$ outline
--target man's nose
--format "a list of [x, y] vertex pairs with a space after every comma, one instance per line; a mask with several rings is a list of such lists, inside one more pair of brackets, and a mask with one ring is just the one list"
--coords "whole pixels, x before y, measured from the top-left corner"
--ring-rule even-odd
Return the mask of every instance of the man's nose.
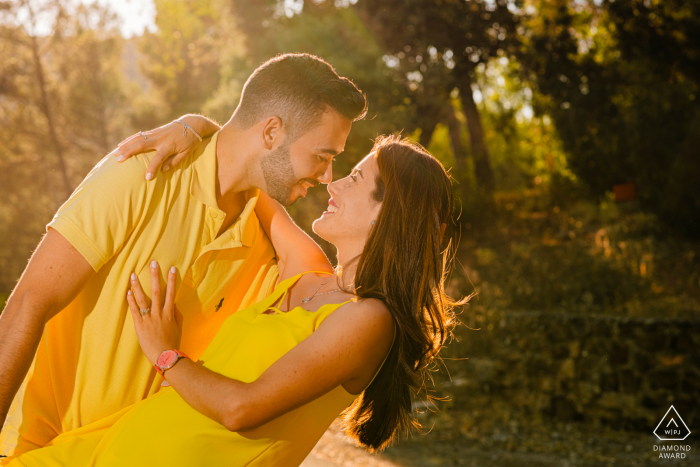
[[332, 161], [331, 161], [326, 168], [325, 172], [320, 176], [317, 178], [319, 182], [325, 184], [329, 184], [333, 181], [332, 170]]

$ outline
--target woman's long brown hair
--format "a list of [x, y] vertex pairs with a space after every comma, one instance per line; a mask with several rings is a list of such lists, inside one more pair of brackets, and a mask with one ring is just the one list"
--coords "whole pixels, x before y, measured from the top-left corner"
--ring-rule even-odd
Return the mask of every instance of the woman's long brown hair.
[[359, 260], [354, 280], [355, 294], [361, 299], [371, 298], [382, 300], [393, 316], [396, 328], [395, 341], [381, 370], [373, 382], [344, 413], [345, 431], [373, 452], [388, 446], [398, 432], [421, 426], [412, 414], [412, 402], [415, 396], [423, 391], [432, 365], [439, 356], [440, 349], [452, 333], [455, 323], [454, 307], [466, 303], [471, 296], [457, 303], [445, 294], [444, 282], [452, 266], [456, 242], [454, 229], [444, 230], [443, 225], [452, 225], [453, 193], [450, 176], [440, 162], [419, 145], [396, 136], [383, 136], [376, 141], [373, 150], [376, 154], [379, 170], [376, 189], [372, 195], [382, 206]]

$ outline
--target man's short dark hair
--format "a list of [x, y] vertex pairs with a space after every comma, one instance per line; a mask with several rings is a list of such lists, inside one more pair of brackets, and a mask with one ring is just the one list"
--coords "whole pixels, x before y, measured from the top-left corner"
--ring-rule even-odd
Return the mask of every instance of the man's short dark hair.
[[333, 67], [321, 58], [308, 54], [283, 54], [269, 60], [255, 70], [244, 85], [239, 105], [233, 116], [233, 123], [240, 128], [249, 128], [264, 118], [272, 115], [280, 117], [291, 142], [295, 140], [318, 122], [324, 112], [331, 108], [350, 120], [355, 121], [364, 117], [367, 111], [367, 101], [364, 93], [348, 78], [338, 76]]

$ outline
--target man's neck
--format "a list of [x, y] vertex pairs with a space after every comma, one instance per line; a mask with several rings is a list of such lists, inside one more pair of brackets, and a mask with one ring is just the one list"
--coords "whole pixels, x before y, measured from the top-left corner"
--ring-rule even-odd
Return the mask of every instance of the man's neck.
[[246, 144], [250, 137], [245, 130], [238, 130], [229, 122], [222, 127], [217, 138], [216, 156], [217, 160], [217, 179], [216, 194], [218, 207], [229, 215], [240, 208], [240, 200], [244, 192], [252, 188], [260, 187], [263, 176], [254, 149], [250, 144]]

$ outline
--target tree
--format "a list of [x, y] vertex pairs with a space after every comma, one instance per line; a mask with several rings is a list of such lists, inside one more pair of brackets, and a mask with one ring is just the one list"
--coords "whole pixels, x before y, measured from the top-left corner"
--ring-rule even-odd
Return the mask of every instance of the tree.
[[[220, 83], [220, 73], [232, 45], [227, 42], [232, 39], [234, 32], [226, 28], [220, 10], [223, 6], [222, 2], [207, 0], [156, 0], [158, 32], [145, 32], [139, 43], [139, 48], [143, 58], [140, 63], [142, 72], [159, 95], [158, 104], [164, 109], [154, 120], [176, 118], [187, 113], [200, 110], [205, 102]], [[138, 123], [152, 126], [155, 122], [141, 119]]]
[[[422, 94], [435, 97], [431, 102], [425, 104], [426, 113], [434, 119], [446, 116], [450, 127], [458, 169], [465, 166], [454, 118], [454, 111], [449, 103], [449, 91], [456, 88], [467, 123], [478, 193], [483, 201], [489, 202], [493, 197], [494, 179], [480, 114], [473, 97], [476, 66], [499, 56], [514, 56], [518, 45], [517, 30], [518, 18], [513, 12], [517, 3], [504, 0], [495, 1], [465, 0], [382, 0], [370, 2], [361, 2], [355, 7], [369, 28], [379, 39], [388, 54], [402, 62], [401, 72], [410, 73], [413, 81], [421, 82], [428, 70], [437, 77], [426, 81], [421, 90]], [[435, 125], [429, 123], [424, 128], [430, 132]]]
[[[31, 251], [35, 247], [52, 215], [72, 192], [78, 182], [93, 165], [114, 147], [119, 140], [133, 131], [128, 124], [129, 109], [120, 72], [121, 38], [117, 29], [114, 15], [98, 5], [86, 6], [66, 2], [21, 0], [1, 3], [0, 30], [0, 197], [0, 237], [5, 240], [0, 247], [0, 292], [9, 291], [24, 268]], [[52, 27], [47, 35], [38, 32], [37, 24], [40, 19]]]
[[696, 220], [700, 207], [700, 195], [693, 182], [699, 174], [700, 157], [695, 140], [700, 132], [700, 109], [697, 98], [699, 90], [700, 4], [690, 0], [675, 0], [671, 2], [653, 2], [633, 0], [574, 5], [564, 0], [542, 2], [537, 12], [529, 19], [526, 46], [520, 58], [540, 96], [536, 103], [539, 112], [551, 114], [569, 157], [570, 167], [589, 188], [593, 196], [600, 197], [616, 183], [635, 182], [641, 207], [655, 213], [669, 225], [693, 236], [700, 237], [700, 223]]

